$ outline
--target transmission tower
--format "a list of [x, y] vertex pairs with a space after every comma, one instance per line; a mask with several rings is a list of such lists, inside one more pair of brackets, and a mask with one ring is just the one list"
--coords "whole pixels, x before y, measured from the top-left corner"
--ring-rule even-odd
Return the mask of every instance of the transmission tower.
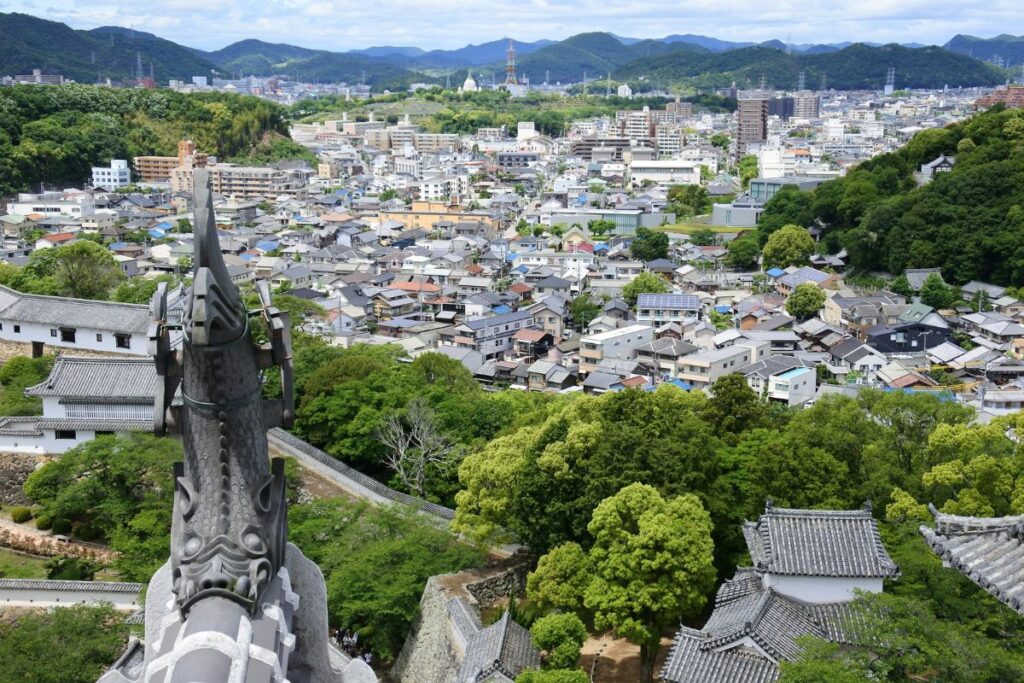
[[798, 85], [798, 91], [802, 91], [806, 89], [806, 71], [801, 70], [799, 74]]
[[141, 52], [137, 50], [137, 55], [136, 76], [138, 80], [142, 80], [144, 76], [143, 66], [141, 56]]
[[506, 64], [506, 74], [505, 85], [514, 85], [517, 83], [516, 72], [516, 54], [513, 40], [509, 39], [506, 55], [507, 59]]

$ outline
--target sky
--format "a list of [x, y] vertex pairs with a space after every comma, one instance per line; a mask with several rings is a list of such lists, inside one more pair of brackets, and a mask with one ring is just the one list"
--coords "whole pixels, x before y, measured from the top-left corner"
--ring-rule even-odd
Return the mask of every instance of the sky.
[[106, 25], [130, 26], [193, 47], [212, 51], [246, 37], [338, 51], [381, 45], [450, 49], [510, 36], [518, 40], [562, 39], [581, 32], [604, 31], [635, 38], [658, 38], [675, 33], [701, 34], [727, 40], [758, 42], [774, 38], [793, 43], [856, 41], [943, 44], [958, 32], [986, 38], [1003, 33], [1024, 34], [1024, 11], [1020, 0], [787, 0], [657, 0], [315, 0], [162, 0], [151, 2], [113, 0], [0, 0], [0, 12], [21, 12], [85, 29]]

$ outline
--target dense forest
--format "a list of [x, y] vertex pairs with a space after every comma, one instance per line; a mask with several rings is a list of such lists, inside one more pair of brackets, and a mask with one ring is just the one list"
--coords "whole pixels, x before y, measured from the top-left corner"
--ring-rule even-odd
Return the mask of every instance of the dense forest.
[[35, 67], [47, 74], [58, 74], [82, 83], [92, 83], [109, 78], [116, 81], [135, 78], [138, 59], [142, 60], [144, 75], [152, 75], [158, 82], [165, 83], [172, 78], [189, 79], [193, 76], [227, 76], [227, 72], [189, 48], [144, 32], [118, 27], [102, 27], [91, 30], [75, 30], [65, 24], [18, 13], [0, 13], [0, 36], [4, 37], [0, 50], [0, 75], [30, 74]]
[[275, 138], [283, 139], [290, 157], [302, 151], [287, 139], [287, 109], [257, 97], [215, 93], [183, 94], [165, 90], [113, 89], [79, 85], [39, 87], [28, 85], [0, 89], [0, 193], [12, 192], [44, 182], [52, 184], [81, 184], [89, 181], [91, 165], [107, 164], [112, 158], [132, 159], [136, 155], [177, 155], [177, 142], [187, 136], [196, 142], [198, 148], [224, 159], [244, 156]]
[[771, 47], [757, 46], [716, 53], [698, 51], [687, 45], [675, 51], [626, 63], [613, 76], [634, 82], [637, 78], [659, 86], [682, 83], [704, 88], [725, 87], [734, 82], [741, 88], [756, 87], [763, 74], [769, 86], [777, 88], [795, 88], [801, 71], [805, 72], [808, 84], [817, 88], [823, 77], [827, 87], [839, 90], [882, 89], [887, 68], [895, 67], [898, 87], [912, 88], [940, 88], [944, 86], [997, 85], [1004, 81], [1005, 75], [1000, 69], [967, 56], [953, 53], [937, 47], [911, 48], [894, 45], [874, 47], [859, 43], [838, 51], [819, 54], [790, 54]]
[[[975, 278], [1013, 287], [1024, 285], [1024, 109], [1007, 110], [1000, 105], [965, 121], [947, 127], [922, 131], [896, 152], [875, 157], [851, 170], [845, 177], [822, 184], [812, 192], [800, 192], [791, 187], [768, 202], [759, 227], [763, 244], [769, 234], [787, 224], [822, 227], [822, 242], [831, 253], [846, 247], [853, 267], [859, 271], [886, 271], [897, 275], [907, 268], [941, 267], [944, 278], [959, 285]], [[936, 174], [935, 180], [919, 188], [914, 176], [920, 165], [944, 154], [956, 158], [952, 172]]]

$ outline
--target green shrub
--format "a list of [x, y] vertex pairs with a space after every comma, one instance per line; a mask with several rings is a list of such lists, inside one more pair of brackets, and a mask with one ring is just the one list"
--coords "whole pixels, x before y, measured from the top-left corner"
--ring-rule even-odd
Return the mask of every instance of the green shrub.
[[16, 523], [23, 523], [33, 519], [32, 511], [26, 507], [16, 507], [11, 509], [11, 519]]
[[45, 514], [41, 514], [36, 517], [36, 525], [37, 529], [42, 530], [48, 530], [52, 528], [53, 522], [52, 518]]
[[52, 531], [56, 534], [70, 534], [72, 527], [71, 521], [65, 518], [55, 518], [52, 523]]

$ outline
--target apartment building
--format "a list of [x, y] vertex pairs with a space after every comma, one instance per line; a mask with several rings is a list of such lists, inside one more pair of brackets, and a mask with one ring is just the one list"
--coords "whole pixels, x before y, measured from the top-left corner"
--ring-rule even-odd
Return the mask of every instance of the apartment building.
[[524, 310], [471, 320], [441, 332], [439, 343], [443, 346], [454, 346], [476, 350], [487, 359], [499, 358], [514, 348], [514, 335], [521, 330], [533, 327], [533, 314]]
[[580, 374], [588, 374], [596, 370], [602, 361], [609, 360], [627, 360], [635, 356], [637, 348], [651, 342], [654, 338], [654, 328], [649, 325], [636, 324], [604, 332], [585, 336], [580, 339]]
[[637, 301], [637, 321], [643, 323], [659, 326], [671, 322], [683, 322], [684, 320], [696, 318], [699, 314], [701, 309], [701, 303], [698, 296], [690, 294], [639, 294]]
[[769, 101], [765, 93], [761, 92], [754, 92], [742, 96], [738, 99], [736, 150], [737, 158], [745, 155], [751, 145], [765, 141], [767, 137], [767, 125]]
[[735, 372], [740, 368], [750, 364], [755, 356], [754, 350], [747, 346], [735, 345], [724, 348], [705, 351], [686, 356], [680, 363], [679, 378], [691, 384], [697, 388], [704, 388], [708, 387], [721, 377]]
[[131, 184], [131, 172], [127, 160], [113, 159], [108, 167], [92, 167], [92, 183], [93, 187], [101, 187], [109, 189], [116, 189]]

